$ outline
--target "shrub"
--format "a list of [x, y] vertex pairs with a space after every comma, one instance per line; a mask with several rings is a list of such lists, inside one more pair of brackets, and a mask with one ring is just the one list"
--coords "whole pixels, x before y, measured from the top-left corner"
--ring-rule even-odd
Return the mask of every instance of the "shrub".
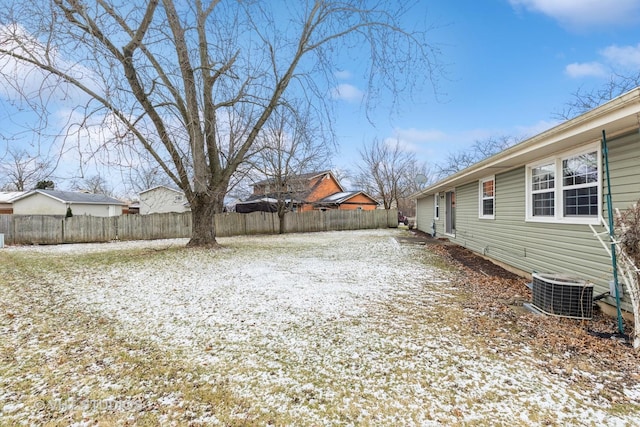
[[618, 238], [624, 252], [632, 259], [636, 266], [640, 266], [640, 201], [639, 201], [628, 209], [619, 213], [617, 220], [617, 228], [619, 229]]

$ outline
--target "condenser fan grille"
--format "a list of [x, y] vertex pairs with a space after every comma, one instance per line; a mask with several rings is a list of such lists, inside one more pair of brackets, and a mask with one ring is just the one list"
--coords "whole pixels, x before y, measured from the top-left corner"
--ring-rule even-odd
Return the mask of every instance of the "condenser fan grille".
[[592, 318], [593, 312], [593, 284], [587, 282], [582, 280], [561, 275], [534, 273], [532, 286], [533, 298], [533, 305], [538, 309], [546, 314], [564, 317], [583, 319], [588, 319]]

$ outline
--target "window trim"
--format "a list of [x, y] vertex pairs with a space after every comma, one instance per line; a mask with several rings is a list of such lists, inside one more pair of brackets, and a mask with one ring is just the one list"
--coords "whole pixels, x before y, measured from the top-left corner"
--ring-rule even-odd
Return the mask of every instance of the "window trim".
[[[496, 188], [495, 175], [492, 175], [479, 180], [479, 192], [478, 215], [478, 219], [487, 219], [491, 220], [495, 219], [496, 195]], [[484, 198], [484, 194], [483, 183], [493, 181], [493, 193], [492, 197], [488, 198]], [[493, 201], [492, 214], [488, 215], [484, 213], [484, 206], [483, 204], [484, 200], [488, 200], [490, 199]]]
[[[525, 222], [549, 223], [572, 224], [599, 224], [600, 218], [602, 214], [603, 190], [603, 176], [602, 155], [600, 145], [598, 142], [583, 146], [578, 149], [559, 153], [555, 156], [546, 158], [526, 165], [525, 172]], [[593, 185], [597, 187], [598, 209], [598, 215], [592, 216], [566, 216], [564, 213], [564, 190], [572, 186], [564, 186], [563, 171], [563, 160], [592, 152], [596, 152], [597, 162], [597, 182]], [[532, 187], [532, 169], [548, 164], [553, 164], [555, 173], [555, 182], [553, 190], [554, 200], [554, 216], [534, 216], [532, 198], [534, 193]]]
[[440, 194], [439, 192], [434, 194], [434, 218], [435, 220], [439, 220], [440, 208], [440, 201], [439, 203], [440, 198]]

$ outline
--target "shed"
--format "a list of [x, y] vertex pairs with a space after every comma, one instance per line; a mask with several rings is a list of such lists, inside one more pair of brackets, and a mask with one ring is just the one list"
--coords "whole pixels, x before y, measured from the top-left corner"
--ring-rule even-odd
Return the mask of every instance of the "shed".
[[159, 213], [167, 213], [174, 212], [179, 213], [191, 211], [189, 203], [183, 191], [161, 185], [143, 191], [139, 193], [140, 198], [139, 203], [139, 213], [143, 215]]

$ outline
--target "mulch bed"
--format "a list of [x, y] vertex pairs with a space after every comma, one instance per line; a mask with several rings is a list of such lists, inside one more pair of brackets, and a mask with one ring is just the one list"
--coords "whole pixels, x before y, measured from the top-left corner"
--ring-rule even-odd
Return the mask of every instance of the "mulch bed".
[[[483, 321], [473, 322], [479, 333], [484, 333], [490, 336], [495, 335], [497, 330], [504, 330], [503, 325], [513, 324], [517, 325], [508, 339], [525, 343], [541, 354], [556, 355], [562, 359], [578, 359], [589, 365], [595, 370], [617, 370], [627, 374], [629, 378], [636, 381], [640, 380], [640, 352], [633, 349], [626, 340], [617, 334], [617, 319], [611, 317], [594, 308], [593, 318], [589, 320], [579, 320], [533, 314], [522, 307], [524, 302], [531, 302], [531, 292], [526, 285], [530, 280], [512, 273], [467, 249], [452, 243], [434, 238], [417, 230], [411, 230], [415, 234], [426, 241], [426, 250], [433, 251], [457, 267], [461, 273], [454, 280], [454, 286], [465, 292], [465, 308], [482, 314]], [[625, 325], [625, 332], [632, 332], [633, 324], [627, 321]]]

